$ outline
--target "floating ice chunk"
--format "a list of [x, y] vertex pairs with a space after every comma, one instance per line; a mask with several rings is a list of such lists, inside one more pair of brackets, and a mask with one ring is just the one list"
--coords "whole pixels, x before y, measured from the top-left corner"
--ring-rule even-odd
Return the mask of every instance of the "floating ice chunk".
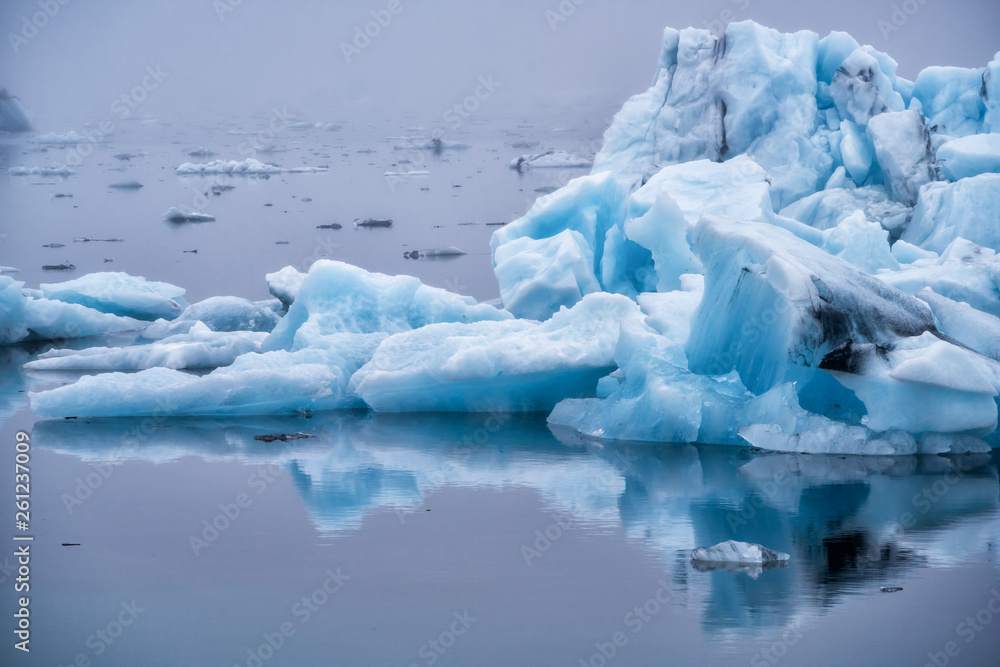
[[41, 284], [40, 289], [46, 298], [63, 302], [79, 304], [107, 313], [144, 320], [174, 319], [188, 306], [183, 297], [185, 289], [163, 282], [148, 281], [143, 277], [138, 277], [119, 272], [89, 274], [73, 280], [61, 283]]
[[790, 560], [789, 554], [768, 549], [758, 544], [751, 544], [732, 540], [728, 540], [712, 547], [700, 547], [692, 550], [689, 557], [693, 562], [710, 563], [755, 564], [761, 565], [778, 563]]
[[409, 251], [404, 253], [404, 258], [415, 259], [441, 259], [454, 258], [467, 255], [466, 252], [455, 246], [450, 246], [443, 248]]
[[229, 160], [216, 160], [205, 164], [185, 163], [175, 169], [176, 173], [182, 175], [207, 174], [244, 174], [248, 175], [269, 174], [278, 174], [282, 172], [281, 168], [274, 165], [266, 164], [252, 158], [241, 161]]
[[[866, 49], [858, 48], [842, 62], [833, 76], [830, 86], [830, 93], [841, 118], [864, 127], [874, 117], [886, 111], [903, 111], [905, 107], [902, 97], [893, 87], [891, 79], [884, 73], [878, 60]], [[894, 76], [894, 71], [889, 74]]]
[[185, 212], [176, 207], [172, 207], [164, 213], [164, 219], [170, 222], [180, 223], [187, 222], [197, 223], [206, 222], [212, 222], [216, 220], [215, 216], [197, 212]]
[[915, 82], [913, 93], [914, 100], [919, 102], [921, 111], [927, 119], [927, 123], [932, 132], [958, 137], [976, 134], [982, 131], [983, 117], [985, 113], [985, 106], [982, 94], [984, 86], [984, 69], [932, 66], [920, 71]]
[[824, 232], [824, 240], [822, 248], [832, 255], [840, 258], [868, 273], [874, 273], [881, 269], [899, 269], [899, 263], [891, 253], [888, 241], [889, 233], [876, 223], [867, 221], [862, 211], [857, 211], [836, 226]]
[[32, 143], [47, 145], [51, 145], [63, 147], [85, 143], [91, 140], [74, 131], [70, 131], [66, 133], [48, 133], [37, 137], [32, 140]]
[[0, 88], [0, 131], [9, 132], [26, 132], [32, 130], [32, 125], [23, 106], [18, 98], [9, 94], [5, 88]]
[[233, 364], [200, 377], [165, 368], [155, 368], [132, 374], [112, 373], [83, 377], [74, 384], [43, 392], [29, 394], [33, 412], [42, 417], [208, 416], [286, 414], [363, 407], [357, 398], [347, 393], [347, 386], [351, 376], [370, 356], [385, 335], [342, 334], [328, 338], [329, 346], [291, 353], [283, 351], [244, 354], [236, 358]]
[[113, 189], [126, 190], [136, 190], [145, 187], [141, 183], [135, 180], [128, 180], [124, 181], [118, 182], [109, 185], [108, 187]]
[[121, 348], [106, 348], [98, 347], [81, 350], [54, 350], [41, 354], [36, 360], [26, 363], [24, 367], [30, 370], [138, 370], [158, 367], [176, 369], [216, 368], [230, 365], [241, 355], [253, 352], [259, 352], [266, 333], [243, 332], [233, 333], [212, 331], [202, 323], [196, 323], [188, 333], [167, 337], [155, 343]]
[[155, 339], [177, 332], [175, 328], [189, 322], [201, 321], [212, 331], [221, 332], [236, 332], [240, 331], [259, 332], [271, 332], [280, 319], [278, 312], [280, 302], [253, 302], [238, 297], [226, 296], [224, 297], [212, 297], [187, 307], [172, 323], [165, 320], [156, 322], [145, 330], [144, 337]]
[[75, 174], [76, 172], [64, 165], [52, 167], [14, 167], [9, 169], [9, 174], [13, 176], [69, 176]]
[[0, 276], [0, 345], [26, 340], [41, 339], [50, 340], [76, 338], [143, 329], [144, 323], [134, 319], [105, 313], [84, 306], [25, 295], [22, 291], [23, 283], [6, 276]]
[[342, 262], [319, 260], [312, 265], [285, 317], [279, 323], [264, 346], [266, 350], [299, 350], [310, 346], [330, 334], [346, 332], [363, 333], [398, 333], [437, 322], [465, 322], [510, 319], [510, 314], [485, 304], [479, 304], [474, 299], [424, 285], [413, 276], [390, 276], [370, 272]]
[[941, 167], [942, 174], [953, 181], [986, 173], [1000, 173], [1000, 133], [994, 134], [974, 135], [949, 141], [940, 146], [937, 151], [937, 159]]
[[920, 113], [913, 110], [896, 112], [887, 112], [872, 118], [867, 127], [867, 134], [872, 143], [887, 186], [894, 199], [908, 205], [915, 205], [920, 187], [937, 179], [937, 167], [928, 130]]
[[495, 271], [504, 307], [516, 317], [538, 320], [546, 320], [563, 307], [571, 307], [589, 293], [602, 291], [593, 271], [593, 252], [582, 235], [575, 230], [567, 229], [549, 238], [536, 240], [528, 237], [517, 238], [499, 247], [494, 254]]
[[911, 221], [902, 235], [903, 240], [929, 250], [940, 253], [957, 238], [961, 237], [979, 245], [996, 250], [1000, 249], [1000, 174], [982, 174], [951, 183], [933, 183], [921, 189], [920, 196]]
[[900, 338], [934, 330], [933, 319], [926, 305], [777, 227], [759, 223], [727, 221], [706, 216], [692, 232], [693, 247], [706, 266], [705, 296], [695, 315], [686, 348], [691, 371], [720, 376], [735, 368], [746, 386], [758, 395], [783, 381], [793, 365], [816, 369], [830, 352], [849, 340], [887, 345]]
[[560, 399], [594, 394], [598, 380], [614, 369], [614, 351], [622, 322], [638, 321], [642, 316], [636, 304], [621, 295], [589, 294], [570, 310], [562, 310], [544, 323], [522, 320], [431, 325], [389, 337], [352, 379], [351, 387], [373, 410], [389, 412], [441, 411], [549, 411]]
[[270, 293], [281, 301], [286, 307], [291, 305], [299, 291], [307, 274], [298, 271], [293, 267], [287, 266], [279, 271], [265, 275], [265, 278], [268, 284]]
[[928, 303], [933, 313], [938, 329], [943, 333], [985, 356], [1000, 361], [1000, 318], [978, 310], [965, 303], [958, 302], [938, 294], [929, 288], [925, 288], [916, 293], [916, 297]]
[[284, 168], [274, 165], [263, 163], [251, 157], [242, 161], [228, 160], [216, 160], [205, 164], [185, 163], [176, 168], [174, 172], [180, 175], [218, 174], [247, 175], [275, 175], [283, 173], [309, 173], [329, 170], [325, 167], [306, 167]]
[[542, 154], [526, 155], [514, 159], [510, 164], [511, 168], [521, 172], [534, 168], [587, 168], [592, 166], [593, 160], [562, 151], [550, 151]]
[[198, 157], [203, 158], [212, 157], [217, 154], [213, 151], [204, 147], [200, 147], [187, 153], [192, 157]]

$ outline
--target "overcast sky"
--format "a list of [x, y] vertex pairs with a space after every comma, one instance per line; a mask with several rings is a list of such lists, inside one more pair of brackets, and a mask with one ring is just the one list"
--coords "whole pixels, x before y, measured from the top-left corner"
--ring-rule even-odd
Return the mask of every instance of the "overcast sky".
[[[716, 0], [696, 3], [671, 0], [562, 0], [535, 0], [359, 0], [352, 2], [249, 0], [174, 0], [156, 3], [127, 0], [4, 0], [0, 5], [0, 82], [30, 105], [36, 117], [53, 122], [106, 115], [113, 100], [142, 82], [148, 67], [158, 68], [167, 78], [143, 103], [147, 113], [182, 111], [218, 117], [251, 111], [268, 112], [275, 104], [309, 112], [361, 104], [411, 109], [415, 116], [440, 117], [442, 110], [474, 91], [480, 76], [490, 76], [504, 88], [505, 108], [530, 112], [534, 105], [592, 100], [617, 104], [650, 84], [663, 27], [717, 27], [726, 20], [752, 19], [784, 31], [809, 29], [822, 34], [841, 29], [893, 56], [900, 64], [900, 74], [913, 78], [925, 65], [940, 64], [981, 67], [1000, 49], [1000, 1], [987, 0], [848, 0], [838, 3], [795, 0]], [[358, 29], [373, 20], [372, 11], [387, 23], [363, 48], [345, 54], [344, 44], [354, 46]], [[51, 19], [42, 13], [45, 6], [59, 9]]]

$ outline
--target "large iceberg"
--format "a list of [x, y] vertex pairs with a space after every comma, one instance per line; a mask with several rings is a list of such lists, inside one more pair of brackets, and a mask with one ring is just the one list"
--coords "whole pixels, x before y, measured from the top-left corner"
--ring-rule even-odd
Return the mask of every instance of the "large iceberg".
[[[997, 431], [1000, 380], [1000, 291], [1000, 56], [983, 68], [933, 67], [906, 81], [892, 58], [837, 31], [823, 38], [806, 30], [788, 35], [747, 22], [731, 24], [722, 36], [698, 29], [665, 30], [652, 87], [626, 102], [607, 130], [591, 172], [538, 200], [523, 216], [493, 233], [491, 257], [503, 308], [422, 284], [415, 277], [374, 274], [340, 262], [317, 261], [306, 274], [290, 266], [265, 276], [275, 301], [256, 304], [228, 297], [187, 306], [180, 288], [102, 273], [33, 292], [11, 282], [0, 294], [0, 330], [8, 341], [24, 338], [31, 303], [43, 300], [148, 322], [146, 346], [81, 353], [51, 352], [30, 367], [150, 368], [139, 373], [98, 375], [32, 396], [32, 407], [42, 416], [237, 415], [366, 407], [377, 412], [440, 411], [545, 411], [551, 428], [587, 439], [726, 444], [801, 454], [903, 455], [978, 451], [1000, 441]], [[180, 172], [275, 173], [273, 165], [222, 162], [181, 167]], [[172, 369], [208, 362], [231, 364], [200, 377]]]

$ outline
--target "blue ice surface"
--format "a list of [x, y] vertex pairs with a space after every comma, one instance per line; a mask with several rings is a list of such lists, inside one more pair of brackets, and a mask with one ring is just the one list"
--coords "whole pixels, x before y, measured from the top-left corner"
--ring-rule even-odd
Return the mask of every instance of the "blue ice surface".
[[[181, 289], [119, 274], [96, 274], [34, 292], [8, 279], [0, 285], [0, 331], [7, 342], [28, 336], [31, 304], [62, 302], [107, 316], [149, 321], [144, 337], [162, 340], [142, 356], [113, 351], [88, 353], [113, 368], [192, 364], [201, 356], [230, 364], [200, 378], [158, 366], [133, 375], [105, 374], [30, 397], [41, 416], [190, 415], [260, 414], [365, 407], [381, 412], [446, 411], [547, 411], [551, 423], [594, 439], [737, 444], [801, 453], [874, 454], [985, 450], [997, 442], [1000, 306], [1000, 54], [984, 68], [929, 67], [912, 82], [899, 76], [893, 59], [841, 32], [784, 34], [751, 22], [732, 23], [721, 37], [702, 29], [665, 30], [651, 88], [627, 100], [608, 128], [591, 173], [538, 200], [525, 215], [495, 232], [490, 249], [503, 309], [422, 284], [415, 277], [377, 275], [341, 262], [317, 261], [306, 274], [290, 267], [266, 276], [274, 301], [256, 304], [224, 298], [187, 307]], [[54, 355], [35, 366], [89, 363], [78, 355]], [[250, 352], [238, 346], [258, 344], [255, 332], [272, 332]]]

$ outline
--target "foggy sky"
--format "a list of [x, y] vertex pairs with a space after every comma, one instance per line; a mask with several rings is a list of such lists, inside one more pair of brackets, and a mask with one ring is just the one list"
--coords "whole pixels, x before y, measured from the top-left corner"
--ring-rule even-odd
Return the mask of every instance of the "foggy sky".
[[[503, 110], [529, 113], [544, 105], [597, 101], [617, 105], [650, 85], [663, 27], [718, 27], [726, 20], [752, 19], [783, 31], [809, 29], [824, 35], [836, 28], [891, 54], [900, 64], [900, 74], [912, 79], [924, 67], [935, 64], [981, 67], [1000, 49], [1000, 4], [995, 0], [852, 0], [818, 3], [795, 0], [717, 0], [701, 3], [666, 0], [563, 0], [564, 16], [559, 14], [560, 0], [360, 0], [352, 2], [237, 0], [177, 0], [156, 3], [127, 0], [4, 0], [0, 5], [0, 83], [30, 106], [40, 130], [63, 131], [107, 115], [114, 100], [141, 83], [150, 66], [167, 76], [142, 102], [142, 114], [173, 112], [217, 118], [271, 110], [276, 105], [306, 112], [364, 109], [389, 110], [432, 122], [475, 89], [480, 76], [492, 77], [503, 89]], [[359, 53], [344, 54], [343, 44], [353, 45], [358, 30], [395, 2], [398, 12]], [[24, 23], [34, 18], [47, 24], [34, 34]], [[37, 18], [45, 5], [59, 10], [51, 17]]]

